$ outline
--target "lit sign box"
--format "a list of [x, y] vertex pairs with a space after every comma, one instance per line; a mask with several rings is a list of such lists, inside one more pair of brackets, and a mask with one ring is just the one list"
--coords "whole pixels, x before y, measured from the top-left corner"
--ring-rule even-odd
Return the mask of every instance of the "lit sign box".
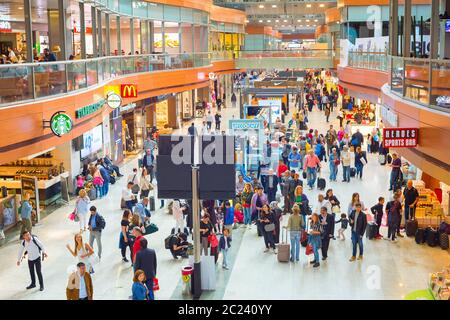
[[383, 146], [386, 148], [412, 148], [417, 146], [418, 142], [418, 128], [383, 128]]
[[124, 98], [136, 98], [138, 94], [137, 87], [136, 85], [132, 84], [122, 84], [121, 87], [121, 97]]

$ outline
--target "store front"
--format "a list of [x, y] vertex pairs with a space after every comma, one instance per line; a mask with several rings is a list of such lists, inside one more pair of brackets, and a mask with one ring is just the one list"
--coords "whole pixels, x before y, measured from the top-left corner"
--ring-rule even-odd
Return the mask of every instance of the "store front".
[[147, 128], [149, 129], [154, 126], [158, 129], [159, 134], [171, 134], [173, 130], [179, 127], [179, 120], [180, 110], [177, 111], [177, 94], [169, 94], [155, 97], [148, 99], [148, 105], [146, 108], [146, 118]]
[[[121, 133], [124, 158], [125, 157], [137, 155], [142, 150], [144, 141], [146, 134], [146, 109], [149, 105], [149, 99], [146, 99], [120, 107], [121, 125], [122, 129]], [[118, 134], [114, 137], [117, 139]]]
[[180, 118], [182, 122], [188, 121], [193, 119], [195, 115], [194, 111], [195, 107], [194, 99], [195, 95], [195, 90], [188, 90], [190, 91], [185, 91], [177, 94], [176, 96], [177, 108], [179, 112]]

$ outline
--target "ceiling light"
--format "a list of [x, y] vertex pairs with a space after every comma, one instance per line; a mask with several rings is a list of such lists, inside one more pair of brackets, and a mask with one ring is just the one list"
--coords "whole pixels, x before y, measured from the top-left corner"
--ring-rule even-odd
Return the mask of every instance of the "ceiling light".
[[306, 24], [306, 27], [310, 27], [309, 23], [307, 26]]
[[320, 4], [319, 7], [323, 8], [325, 5], [326, 4]]
[[248, 23], [249, 23], [249, 20], [246, 19], [245, 22]]
[[274, 21], [277, 23], [280, 21], [278, 19]]
[[337, 24], [340, 24], [340, 21], [337, 21]]
[[23, 10], [23, 7], [18, 7], [18, 10]]
[[262, 23], [263, 21], [264, 20], [259, 20], [259, 23]]
[[266, 21], [269, 23], [272, 21], [270, 19]]
[[307, 4], [306, 6], [307, 8], [311, 8], [313, 6], [311, 4]]
[[263, 9], [264, 7], [263, 3], [262, 5], [261, 3], [259, 6], [260, 9]]
[[301, 22], [300, 18], [299, 20], [298, 18], [297, 22]]
[[315, 19], [314, 22], [318, 22], [318, 19]]
[[277, 6], [278, 5], [274, 4], [273, 3], [272, 8], [277, 8]]
[[284, 20], [282, 21], [286, 23], [287, 21], [288, 20]]
[[310, 22], [309, 18], [308, 20], [307, 18], [306, 22]]
[[280, 26], [284, 28], [286, 26], [284, 25]]

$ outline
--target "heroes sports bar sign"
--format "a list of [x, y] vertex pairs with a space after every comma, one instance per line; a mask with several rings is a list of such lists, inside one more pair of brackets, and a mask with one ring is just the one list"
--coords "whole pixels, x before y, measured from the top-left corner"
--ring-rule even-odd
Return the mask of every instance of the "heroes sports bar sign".
[[386, 148], [409, 148], [416, 147], [418, 143], [418, 128], [383, 128], [383, 146]]

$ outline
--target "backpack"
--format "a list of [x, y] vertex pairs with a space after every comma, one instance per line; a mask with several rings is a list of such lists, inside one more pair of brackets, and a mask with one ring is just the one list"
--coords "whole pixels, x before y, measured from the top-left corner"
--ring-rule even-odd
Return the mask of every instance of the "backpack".
[[99, 227], [102, 231], [104, 229], [106, 225], [106, 221], [105, 220], [101, 215], [97, 213], [98, 217], [98, 229]]
[[169, 249], [171, 249], [170, 245], [171, 239], [176, 235], [172, 234], [168, 236], [164, 241], [165, 245], [165, 249], [171, 250]]

